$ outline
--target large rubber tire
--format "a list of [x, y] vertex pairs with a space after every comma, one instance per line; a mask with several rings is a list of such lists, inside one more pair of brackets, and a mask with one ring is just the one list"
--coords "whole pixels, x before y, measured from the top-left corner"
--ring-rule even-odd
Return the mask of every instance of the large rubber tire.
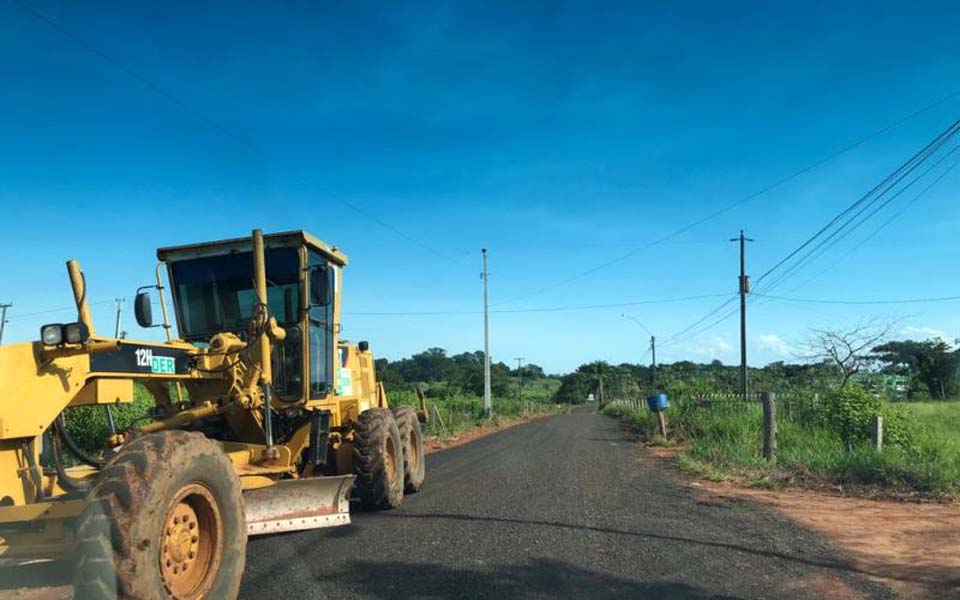
[[405, 406], [392, 409], [400, 435], [403, 451], [404, 473], [404, 490], [407, 494], [419, 492], [425, 479], [425, 462], [422, 430], [415, 411], [412, 407]]
[[247, 537], [240, 483], [231, 463], [218, 444], [195, 432], [169, 431], [142, 436], [127, 444], [102, 471], [95, 486], [89, 493], [77, 530], [78, 548], [74, 583], [76, 600], [185, 598], [236, 598], [244, 568]]
[[396, 422], [390, 410], [377, 408], [362, 412], [354, 428], [353, 460], [356, 477], [355, 488], [362, 507], [368, 510], [381, 510], [395, 508], [401, 504], [403, 496], [403, 458], [401, 438]]

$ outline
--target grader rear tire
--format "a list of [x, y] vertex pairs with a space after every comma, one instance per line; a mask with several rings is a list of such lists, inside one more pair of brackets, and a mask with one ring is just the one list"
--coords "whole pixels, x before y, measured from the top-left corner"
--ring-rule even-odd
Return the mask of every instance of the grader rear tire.
[[422, 430], [415, 411], [412, 407], [404, 406], [393, 409], [393, 414], [399, 429], [403, 451], [404, 473], [404, 489], [407, 494], [419, 492], [425, 479], [425, 465]]
[[169, 598], [192, 600], [202, 598], [236, 598], [245, 562], [246, 532], [240, 483], [231, 463], [217, 444], [199, 433], [170, 431], [142, 436], [127, 444], [103, 470], [95, 486], [90, 492], [78, 526], [78, 558], [74, 580], [75, 598], [82, 600]]
[[403, 455], [401, 439], [397, 424], [390, 409], [373, 408], [361, 413], [354, 429], [353, 463], [356, 476], [355, 487], [363, 508], [370, 510], [379, 510], [397, 508], [402, 502], [404, 485], [403, 476]]

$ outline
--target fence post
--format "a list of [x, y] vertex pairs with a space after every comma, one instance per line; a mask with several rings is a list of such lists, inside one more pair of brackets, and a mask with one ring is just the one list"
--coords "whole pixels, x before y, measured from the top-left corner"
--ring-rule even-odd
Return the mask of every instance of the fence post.
[[873, 421], [872, 426], [871, 437], [874, 448], [878, 451], [882, 451], [883, 443], [883, 417], [879, 415], [875, 415]]
[[776, 395], [772, 392], [764, 392], [760, 394], [763, 407], [763, 455], [770, 464], [775, 464], [776, 460], [777, 442], [776, 405]]
[[662, 437], [666, 439], [667, 437], [667, 429], [665, 411], [661, 410], [657, 412], [659, 432]]

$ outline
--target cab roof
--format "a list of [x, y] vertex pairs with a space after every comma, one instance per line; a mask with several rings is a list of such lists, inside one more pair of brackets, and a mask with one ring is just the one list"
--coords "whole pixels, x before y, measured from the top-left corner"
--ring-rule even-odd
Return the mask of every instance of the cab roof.
[[[165, 262], [173, 262], [186, 259], [227, 254], [238, 252], [250, 252], [252, 248], [252, 236], [246, 237], [160, 248], [156, 251], [158, 259]], [[266, 248], [307, 246], [318, 251], [336, 265], [343, 266], [347, 264], [349, 258], [336, 247], [327, 244], [303, 230], [298, 230], [263, 235]]]

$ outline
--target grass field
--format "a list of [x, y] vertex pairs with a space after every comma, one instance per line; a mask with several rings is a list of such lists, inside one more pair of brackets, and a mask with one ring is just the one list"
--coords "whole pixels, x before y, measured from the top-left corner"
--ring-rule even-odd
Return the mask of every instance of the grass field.
[[948, 402], [911, 402], [901, 404], [907, 412], [915, 418], [918, 424], [926, 428], [931, 432], [938, 433], [955, 437], [960, 437], [960, 400]]
[[[901, 492], [952, 496], [960, 493], [960, 402], [947, 403], [916, 403], [899, 405], [906, 415], [902, 425], [904, 442], [897, 444], [889, 444], [879, 453], [867, 441], [846, 441], [835, 428], [814, 422], [787, 418], [778, 419], [778, 463], [774, 466], [768, 465], [761, 454], [762, 440], [762, 413], [757, 404], [740, 407], [736, 411], [708, 410], [693, 411], [670, 409], [671, 438], [683, 442], [684, 449], [679, 456], [679, 463], [686, 469], [711, 478], [735, 478], [766, 486], [831, 484], [845, 486], [862, 486]], [[649, 410], [618, 406], [607, 406], [605, 412], [629, 421], [645, 439], [652, 442], [663, 442], [655, 439], [655, 421]]]

